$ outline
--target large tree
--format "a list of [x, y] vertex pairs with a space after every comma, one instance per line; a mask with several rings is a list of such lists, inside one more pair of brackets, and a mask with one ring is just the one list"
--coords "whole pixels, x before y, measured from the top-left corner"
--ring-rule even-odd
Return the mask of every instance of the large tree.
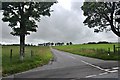
[[103, 32], [105, 29], [105, 31], [109, 31], [111, 30], [119, 37], [120, 37], [120, 33], [119, 29], [120, 31], [119, 25], [119, 21], [120, 19], [116, 18], [115, 15], [116, 13], [116, 15], [120, 15], [119, 12], [120, 12], [119, 8], [120, 10], [120, 2], [84, 2], [82, 7], [80, 8], [82, 9], [84, 13], [83, 13], [86, 18], [83, 23], [86, 25], [88, 25], [89, 28], [94, 28], [94, 32]]
[[4, 17], [1, 19], [5, 22], [9, 22], [9, 26], [12, 28], [13, 32], [10, 33], [15, 36], [20, 36], [20, 60], [24, 60], [23, 59], [25, 52], [24, 53], [25, 49], [25, 36], [29, 34], [31, 33], [29, 32], [34, 32], [38, 31], [36, 30], [38, 26], [36, 25], [36, 21], [38, 21], [39, 23], [41, 16], [50, 16], [50, 12], [51, 12], [50, 8], [56, 1], [54, 2], [2, 2], [2, 8]]

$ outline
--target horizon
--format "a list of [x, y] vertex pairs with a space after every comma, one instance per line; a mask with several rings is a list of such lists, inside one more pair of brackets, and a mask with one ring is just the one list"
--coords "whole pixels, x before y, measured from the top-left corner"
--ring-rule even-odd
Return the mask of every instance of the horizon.
[[[97, 44], [98, 42], [102, 42], [115, 43], [119, 43], [117, 42], [113, 42], [103, 41], [99, 41], [95, 42], [91, 41], [90, 42], [80, 43], [74, 43], [72, 42], [73, 45], [82, 44], [87, 44], [92, 43]], [[70, 42], [43, 42], [43, 43], [34, 44], [30, 43], [26, 43], [25, 45], [36, 45], [36, 46], [40, 44], [49, 43], [55, 43], [53, 44], [58, 43], [64, 43], [64, 45], [67, 45], [65, 44]], [[15, 43], [6, 44], [0, 43], [0, 45], [21, 45], [18, 43], [19, 44]]]

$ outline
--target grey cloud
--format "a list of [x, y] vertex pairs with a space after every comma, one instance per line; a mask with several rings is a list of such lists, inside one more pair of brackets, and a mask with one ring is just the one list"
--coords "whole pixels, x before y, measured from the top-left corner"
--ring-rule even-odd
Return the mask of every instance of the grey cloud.
[[[83, 2], [73, 2], [72, 1], [71, 6], [72, 11], [80, 12], [82, 11], [81, 8], [82, 4], [83, 6]], [[83, 13], [79, 13], [81, 14]]]
[[10, 27], [9, 28], [8, 23], [4, 23], [1, 19], [2, 19], [2, 12], [0, 12], [0, 20], [1, 26], [0, 24], [1, 30], [1, 37], [0, 35], [1, 39], [0, 43], [19, 43], [19, 38], [12, 35], [9, 33], [12, 31]]
[[[53, 13], [51, 17], [50, 18], [44, 17], [46, 18], [42, 18], [41, 22], [38, 24], [40, 25], [37, 33], [33, 35], [29, 36], [31, 37], [35, 37], [41, 39], [46, 39], [50, 41], [56, 41], [54, 42], [61, 41], [65, 41], [65, 42], [69, 41], [73, 41], [77, 40], [77, 39], [79, 36], [80, 34], [82, 37], [82, 30], [81, 32], [83, 24], [79, 24], [81, 23], [80, 19], [81, 17], [77, 15], [76, 14], [76, 13], [64, 9], [59, 7], [58, 9], [56, 8]], [[40, 34], [37, 34], [38, 33]]]
[[2, 21], [2, 42], [5, 43], [19, 43], [19, 38], [10, 34], [11, 30], [12, 29], [8, 26], [6, 25], [8, 24], [4, 24]]

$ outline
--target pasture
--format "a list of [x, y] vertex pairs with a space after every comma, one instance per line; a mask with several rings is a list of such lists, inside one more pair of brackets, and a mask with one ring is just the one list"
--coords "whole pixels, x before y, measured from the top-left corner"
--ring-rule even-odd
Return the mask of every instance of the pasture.
[[[45, 47], [31, 46], [27, 46], [25, 49], [25, 56], [23, 62], [20, 61], [19, 58], [20, 60], [19, 55], [19, 46], [2, 46], [2, 76], [6, 76], [20, 72], [29, 70], [30, 69], [40, 66], [41, 66], [48, 63], [53, 57], [53, 55], [52, 55], [49, 47]], [[12, 48], [12, 58], [10, 58], [10, 51]], [[32, 56], [31, 53], [31, 49], [32, 51]]]
[[62, 46], [56, 46], [53, 48], [60, 50], [68, 52], [75, 54], [89, 57], [101, 59], [106, 60], [118, 60], [119, 59], [120, 61], [120, 56], [118, 56], [118, 52], [116, 48], [116, 52], [114, 54], [113, 45], [115, 45], [117, 48], [118, 44], [77, 44], [78, 45], [74, 45]]

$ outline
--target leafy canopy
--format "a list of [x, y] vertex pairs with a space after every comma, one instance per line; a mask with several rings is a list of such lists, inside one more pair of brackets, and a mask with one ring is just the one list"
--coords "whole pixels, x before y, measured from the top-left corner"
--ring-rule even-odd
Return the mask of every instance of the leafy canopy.
[[30, 34], [30, 31], [34, 32], [38, 31], [35, 29], [39, 26], [36, 25], [36, 21], [40, 21], [41, 16], [50, 16], [50, 7], [56, 2], [2, 2], [2, 10], [4, 10], [3, 14], [4, 16], [2, 20], [5, 22], [9, 22], [9, 26], [12, 28], [13, 32], [10, 33], [17, 36], [19, 36], [21, 34], [26, 34], [24, 35]]
[[[108, 31], [112, 30], [116, 35], [120, 37], [120, 33], [117, 25], [116, 26], [115, 15], [116, 11], [120, 8], [120, 2], [84, 2], [83, 6], [81, 7], [84, 12], [85, 13], [83, 13], [85, 17], [86, 15], [86, 18], [83, 23], [86, 25], [88, 25], [89, 28], [94, 28], [94, 32], [101, 32], [105, 31], [103, 30]], [[118, 24], [120, 23], [116, 23]]]

